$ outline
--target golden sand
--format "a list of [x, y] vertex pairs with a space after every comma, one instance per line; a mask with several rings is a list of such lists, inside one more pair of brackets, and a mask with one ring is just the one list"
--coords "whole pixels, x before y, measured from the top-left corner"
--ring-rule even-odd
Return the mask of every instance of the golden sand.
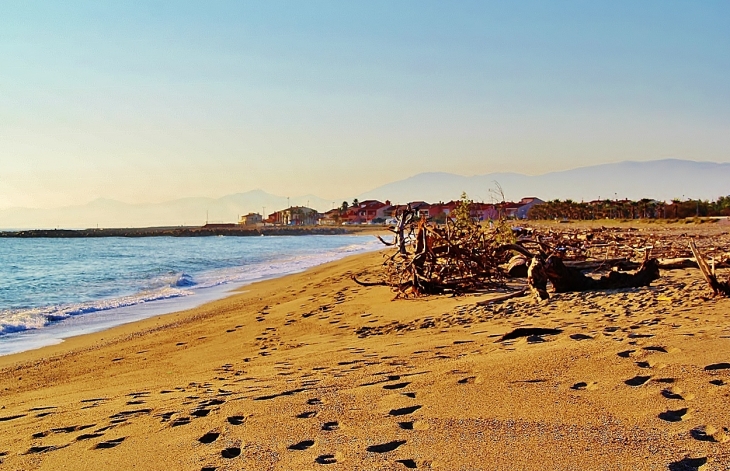
[[[422, 469], [463, 470], [715, 470], [730, 469], [730, 299], [702, 300], [707, 291], [698, 270], [667, 271], [653, 287], [615, 292], [561, 294], [540, 305], [528, 298], [514, 299], [495, 306], [477, 307], [484, 296], [442, 297], [397, 301], [386, 287], [357, 287], [349, 277], [376, 267], [383, 255], [375, 253], [351, 257], [297, 274], [248, 286], [241, 293], [190, 311], [163, 316], [68, 340], [60, 345], [0, 358], [0, 468], [18, 470], [389, 470]], [[516, 328], [558, 329], [550, 334], [521, 336], [512, 340], [498, 341]]]

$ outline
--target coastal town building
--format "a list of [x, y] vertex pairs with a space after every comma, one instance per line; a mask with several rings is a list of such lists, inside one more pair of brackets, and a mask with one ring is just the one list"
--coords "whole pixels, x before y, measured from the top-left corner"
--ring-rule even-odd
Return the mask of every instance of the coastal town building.
[[317, 224], [321, 225], [325, 225], [332, 226], [341, 224], [342, 218], [342, 212], [340, 208], [334, 208], [324, 213], [321, 218], [318, 219]]
[[321, 215], [314, 209], [302, 206], [293, 206], [286, 209], [275, 212], [269, 215], [266, 221], [268, 223], [279, 225], [290, 225], [294, 226], [309, 225], [316, 225]]
[[250, 213], [240, 217], [239, 225], [247, 226], [251, 226], [263, 223], [263, 218], [261, 214], [255, 213]]
[[[415, 212], [417, 217], [424, 217], [439, 223], [443, 223], [460, 203], [459, 201], [440, 202], [432, 204], [424, 201], [415, 201], [402, 205], [393, 205], [388, 199], [384, 202], [376, 200], [366, 200], [349, 206], [345, 205], [339, 208], [332, 209], [322, 214], [311, 208], [297, 206], [274, 212], [268, 216], [264, 222], [279, 225], [322, 225], [333, 226], [347, 224], [385, 224], [408, 206]], [[533, 206], [544, 203], [537, 197], [526, 197], [517, 202], [506, 202], [497, 204], [478, 202], [472, 202], [470, 206], [470, 216], [477, 221], [486, 221], [498, 219], [502, 217], [523, 219], [527, 217], [528, 212]], [[250, 214], [241, 218], [240, 224], [245, 225], [249, 219], [255, 220], [256, 214]]]
[[543, 204], [544, 201], [536, 197], [524, 197], [519, 201], [520, 206], [516, 209], [515, 214], [516, 219], [527, 219], [528, 217], [529, 210], [536, 205]]
[[383, 219], [384, 223], [386, 209], [391, 206], [390, 201], [382, 202], [375, 200], [364, 200], [366, 201], [359, 202], [358, 205], [348, 208], [347, 215], [347, 221], [351, 224], [362, 224], [371, 223], [377, 219]]

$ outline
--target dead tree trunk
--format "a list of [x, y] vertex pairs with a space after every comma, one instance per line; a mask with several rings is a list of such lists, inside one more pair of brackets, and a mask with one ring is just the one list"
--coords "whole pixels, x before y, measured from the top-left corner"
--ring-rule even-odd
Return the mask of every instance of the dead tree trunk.
[[539, 300], [544, 300], [549, 299], [549, 295], [547, 291], [547, 287], [548, 277], [542, 257], [540, 255], [533, 257], [528, 268], [527, 273], [528, 284], [533, 295]]
[[645, 286], [649, 286], [651, 282], [659, 278], [659, 270], [657, 260], [653, 259], [645, 260], [634, 274], [630, 274], [614, 271], [598, 279], [586, 276], [577, 269], [566, 266], [560, 257], [553, 255], [546, 260], [545, 271], [556, 292], [564, 292], [609, 289], [616, 289]]
[[730, 283], [726, 282], [719, 282], [716, 277], [714, 267], [711, 270], [706, 261], [700, 253], [695, 244], [694, 241], [690, 241], [689, 246], [704, 277], [710, 286], [715, 296], [720, 295], [727, 297], [730, 297]]

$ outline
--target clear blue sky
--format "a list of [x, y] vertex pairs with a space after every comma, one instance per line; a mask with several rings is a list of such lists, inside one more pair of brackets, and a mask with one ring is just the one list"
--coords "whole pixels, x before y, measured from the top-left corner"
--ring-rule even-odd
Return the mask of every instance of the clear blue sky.
[[45, 2], [21, 1], [0, 3], [0, 207], [20, 205], [44, 207], [83, 203], [101, 196], [129, 202], [155, 202], [187, 196], [216, 196], [258, 188], [282, 195], [313, 193], [326, 198], [346, 197], [422, 171], [447, 171], [467, 175], [506, 170], [534, 174], [606, 162], [671, 158], [730, 162], [730, 1], [486, 2], [301, 2]]

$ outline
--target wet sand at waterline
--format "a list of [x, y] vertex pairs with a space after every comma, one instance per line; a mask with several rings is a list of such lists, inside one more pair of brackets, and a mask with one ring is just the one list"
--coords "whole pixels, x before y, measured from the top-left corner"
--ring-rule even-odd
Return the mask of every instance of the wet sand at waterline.
[[709, 292], [698, 270], [672, 270], [648, 288], [617, 291], [559, 294], [540, 304], [529, 298], [517, 298], [496, 305], [476, 306], [486, 295], [395, 300], [388, 287], [360, 287], [351, 280], [351, 274], [375, 274], [383, 253], [369, 253], [326, 264], [301, 273], [247, 286], [243, 292], [189, 311], [157, 317], [0, 359], [0, 469], [95, 470], [392, 470], [406, 469], [563, 470], [721, 470], [730, 465], [730, 299], [703, 299]]

